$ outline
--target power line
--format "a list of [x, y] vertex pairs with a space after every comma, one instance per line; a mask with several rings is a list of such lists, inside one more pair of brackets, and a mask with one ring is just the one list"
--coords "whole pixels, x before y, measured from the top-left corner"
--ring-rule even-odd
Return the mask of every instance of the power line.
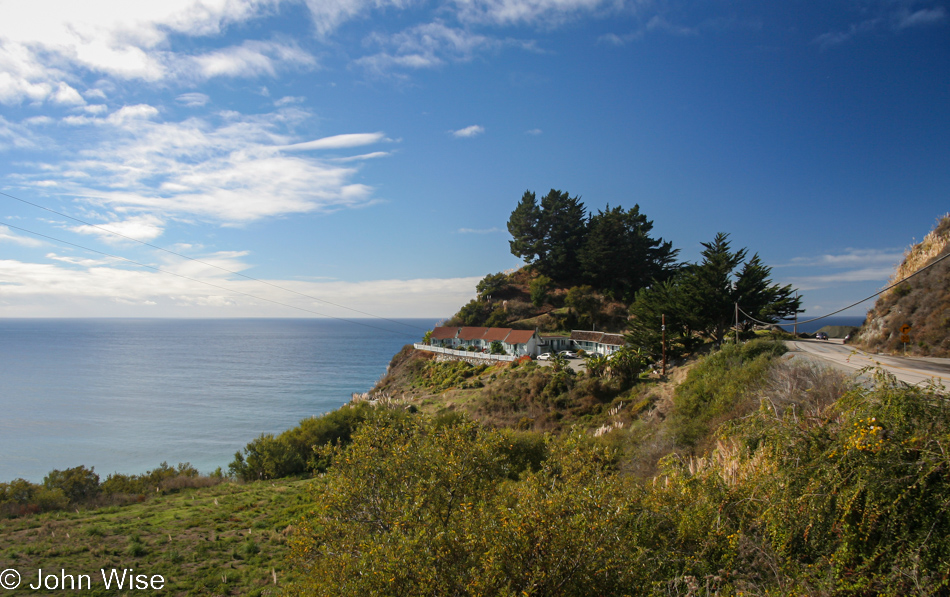
[[423, 328], [363, 311], [316, 297], [238, 272], [167, 249], [120, 233], [44, 206], [0, 191], [0, 195], [72, 220], [112, 235], [141, 244], [148, 247], [163, 251], [169, 254], [220, 270], [230, 274], [240, 276], [251, 281], [260, 283], [307, 298], [338, 307], [373, 318], [383, 320], [417, 330], [423, 330]]
[[948, 253], [922, 268], [885, 288], [861, 300], [838, 310], [816, 318], [790, 323], [763, 322], [756, 319], [746, 313], [739, 307], [739, 311], [748, 318], [753, 321], [765, 325], [790, 325], [810, 323], [816, 321], [829, 317], [858, 305], [879, 295], [895, 287], [934, 266], [945, 259], [950, 258], [950, 251]]
[[350, 319], [329, 315], [294, 305], [233, 289], [150, 265], [141, 263], [121, 256], [108, 253], [60, 239], [11, 224], [4, 224], [5, 226], [39, 237], [101, 255], [153, 270], [161, 273], [174, 276], [222, 290], [229, 293], [242, 295], [247, 297], [306, 312], [315, 315], [349, 323], [404, 336], [415, 337], [407, 332], [396, 331]]

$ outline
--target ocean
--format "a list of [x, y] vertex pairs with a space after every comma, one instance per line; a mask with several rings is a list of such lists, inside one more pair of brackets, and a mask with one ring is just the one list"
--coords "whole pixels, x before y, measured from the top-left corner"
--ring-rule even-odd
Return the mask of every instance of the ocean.
[[187, 461], [204, 473], [228, 466], [237, 450], [262, 433], [280, 433], [306, 418], [333, 410], [348, 402], [353, 392], [367, 392], [383, 374], [393, 355], [405, 345], [420, 340], [436, 319], [399, 320], [402, 325], [375, 318], [354, 323], [324, 319], [221, 319], [199, 320], [144, 319], [0, 319], [0, 482], [20, 478], [39, 483], [50, 470], [82, 466], [93, 467], [103, 480], [109, 473], [141, 474], [165, 461], [172, 465]]
[[[864, 316], [835, 315], [820, 320], [807, 323], [800, 323], [798, 326], [798, 333], [813, 333], [826, 326], [852, 326], [857, 327], [861, 326], [865, 318]], [[802, 314], [798, 317], [800, 321], [807, 321], [821, 316], [815, 315]], [[786, 330], [791, 332], [793, 328], [793, 323], [783, 323], [780, 325]]]

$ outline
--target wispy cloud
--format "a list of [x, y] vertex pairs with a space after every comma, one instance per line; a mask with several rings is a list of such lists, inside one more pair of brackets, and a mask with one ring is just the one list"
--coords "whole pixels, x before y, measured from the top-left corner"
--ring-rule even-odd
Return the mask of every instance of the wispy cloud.
[[360, 58], [355, 62], [372, 73], [384, 75], [395, 69], [419, 69], [434, 68], [450, 62], [468, 62], [480, 53], [499, 49], [508, 46], [520, 47], [528, 49], [532, 48], [532, 43], [508, 38], [502, 39], [474, 33], [465, 29], [449, 26], [437, 21], [418, 25], [395, 34], [374, 33], [366, 38], [364, 45], [381, 48], [380, 52]]
[[[179, 122], [162, 122], [158, 109], [147, 105], [127, 106], [101, 117], [80, 116], [63, 119], [87, 133], [86, 146], [69, 160], [37, 165], [32, 183], [37, 185], [52, 181], [87, 204], [114, 210], [109, 219], [135, 229], [146, 238], [155, 238], [162, 226], [159, 222], [171, 217], [197, 217], [224, 223], [237, 224], [277, 215], [333, 210], [364, 205], [372, 202], [372, 187], [353, 182], [358, 166], [344, 166], [335, 156], [326, 159], [304, 153], [319, 150], [344, 150], [371, 145], [386, 140], [384, 133], [342, 134], [301, 143], [285, 130], [309, 116], [297, 108], [262, 115], [220, 114], [216, 120], [192, 118]], [[32, 180], [28, 171], [23, 180]]]
[[198, 107], [206, 105], [210, 101], [210, 97], [204, 93], [194, 92], [186, 93], [177, 96], [176, 101], [181, 104], [188, 107]]
[[485, 229], [459, 228], [458, 232], [460, 234], [488, 234], [495, 233], [500, 231], [500, 229], [496, 227]]
[[473, 125], [454, 131], [450, 131], [452, 135], [458, 138], [468, 138], [476, 136], [483, 134], [485, 130], [482, 126], [478, 125]]
[[369, 145], [385, 140], [385, 135], [381, 132], [374, 133], [344, 134], [327, 137], [308, 142], [304, 142], [278, 147], [283, 151], [300, 151], [349, 148]]
[[896, 249], [866, 249], [846, 248], [840, 252], [794, 258], [789, 262], [775, 267], [782, 268], [793, 268], [798, 271], [806, 270], [805, 275], [784, 277], [784, 283], [790, 283], [801, 290], [812, 290], [850, 283], [876, 281], [885, 282], [892, 276], [897, 265], [903, 259], [903, 251]]
[[805, 291], [837, 286], [843, 283], [866, 282], [874, 281], [884, 283], [894, 274], [894, 267], [871, 267], [844, 271], [829, 274], [810, 276], [792, 277], [784, 279], [784, 283], [790, 283], [796, 288]]
[[130, 238], [140, 241], [151, 241], [161, 236], [164, 230], [164, 221], [153, 215], [141, 215], [118, 221], [112, 221], [96, 225], [83, 225], [71, 227], [70, 230], [82, 234], [98, 236], [102, 240], [111, 244], [121, 244]]
[[529, 135], [536, 136], [540, 135], [544, 132], [541, 129], [537, 128], [533, 129], [531, 129], [525, 132]]
[[9, 227], [0, 224], [0, 242], [11, 243], [27, 247], [38, 247], [43, 246], [44, 243], [38, 239], [33, 238], [20, 235], [12, 231]]
[[460, 19], [467, 22], [507, 25], [523, 24], [541, 26], [552, 26], [571, 21], [581, 16], [596, 13], [607, 13], [617, 11], [623, 4], [614, 0], [453, 0]]
[[837, 254], [827, 254], [805, 257], [798, 257], [791, 260], [786, 266], [837, 267], [851, 267], [871, 265], [888, 265], [894, 268], [903, 258], [903, 251], [895, 249], [862, 249], [848, 248]]
[[900, 0], [893, 2], [883, 3], [872, 16], [860, 20], [843, 29], [828, 31], [815, 38], [814, 43], [825, 49], [845, 43], [858, 36], [878, 31], [900, 32], [914, 28], [938, 25], [948, 21], [948, 13], [946, 8], [940, 5], [928, 7], [918, 8], [914, 5], [919, 3]]

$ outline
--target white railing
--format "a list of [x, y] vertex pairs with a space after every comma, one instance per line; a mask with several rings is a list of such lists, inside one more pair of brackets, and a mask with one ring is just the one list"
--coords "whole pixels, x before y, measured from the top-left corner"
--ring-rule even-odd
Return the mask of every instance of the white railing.
[[415, 349], [450, 355], [461, 357], [497, 361], [505, 361], [510, 362], [515, 360], [520, 357], [505, 354], [502, 355], [451, 349], [417, 343], [413, 344]]

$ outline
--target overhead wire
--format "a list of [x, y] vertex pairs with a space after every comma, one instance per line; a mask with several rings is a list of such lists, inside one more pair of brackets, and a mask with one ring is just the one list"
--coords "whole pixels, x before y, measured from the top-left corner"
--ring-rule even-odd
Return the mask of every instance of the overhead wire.
[[229, 293], [242, 295], [251, 298], [268, 302], [285, 307], [332, 319], [404, 336], [414, 337], [414, 335], [407, 332], [393, 330], [359, 321], [330, 315], [295, 305], [233, 289], [196, 278], [163, 269], [159, 267], [146, 264], [124, 257], [108, 253], [27, 229], [13, 224], [5, 223], [7, 227], [62, 244], [71, 246], [94, 253], [166, 274], [202, 284], [225, 291]]
[[763, 322], [754, 318], [737, 305], [737, 309], [750, 320], [763, 325], [799, 325], [816, 321], [835, 315], [869, 300], [903, 283], [913, 277], [929, 269], [945, 259], [950, 258], [950, 252], [949, 252], [931, 263], [900, 280], [865, 298], [852, 304], [822, 316], [806, 320], [783, 323], [769, 322]]
[[418, 330], [424, 330], [418, 326], [366, 312], [291, 289], [211, 263], [179, 253], [175, 251], [134, 238], [104, 227], [27, 200], [20, 198], [0, 190], [0, 195], [72, 220], [112, 235], [188, 260], [223, 271], [230, 274], [242, 277], [248, 280], [267, 285], [277, 289], [367, 316]]

